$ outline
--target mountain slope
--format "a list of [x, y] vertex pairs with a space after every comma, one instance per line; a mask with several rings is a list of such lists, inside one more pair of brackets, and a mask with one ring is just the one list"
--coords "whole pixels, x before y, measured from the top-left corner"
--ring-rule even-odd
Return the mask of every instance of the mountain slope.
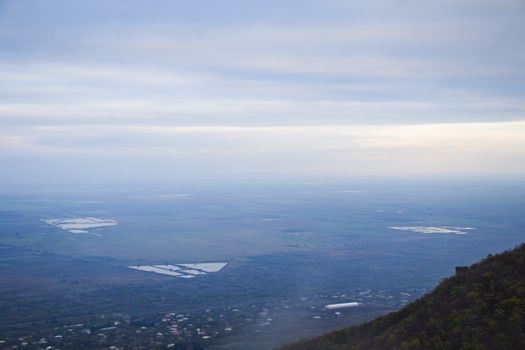
[[471, 350], [494, 349], [525, 349], [525, 243], [514, 249], [494, 256], [490, 256], [468, 268], [458, 270], [455, 277], [447, 278], [430, 293], [399, 311], [388, 314], [368, 323], [333, 332], [320, 337], [285, 346], [280, 350], [369, 349], [451, 349]]

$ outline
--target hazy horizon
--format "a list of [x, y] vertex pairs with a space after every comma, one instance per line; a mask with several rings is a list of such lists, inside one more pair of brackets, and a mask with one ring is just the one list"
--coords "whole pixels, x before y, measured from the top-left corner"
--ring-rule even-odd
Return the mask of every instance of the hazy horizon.
[[161, 182], [190, 179], [390, 176], [394, 177], [459, 176], [519, 177], [525, 174], [525, 47], [525, 4], [520, 1], [447, 1], [436, 3], [425, 1], [281, 1], [277, 3], [226, 1], [221, 2], [191, 1], [130, 2], [100, 0], [85, 2], [0, 1], [0, 159], [3, 183], [32, 184], [47, 179], [53, 182]]

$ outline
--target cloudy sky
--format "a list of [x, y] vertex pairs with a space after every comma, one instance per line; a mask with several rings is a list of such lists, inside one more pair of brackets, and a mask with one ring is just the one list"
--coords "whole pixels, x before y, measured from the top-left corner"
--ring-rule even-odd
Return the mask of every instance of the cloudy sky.
[[355, 1], [331, 0], [225, 1], [51, 0], [0, 0], [0, 164], [4, 182], [73, 178], [83, 181], [118, 179], [156, 181], [189, 177], [418, 175], [525, 174], [525, 1], [516, 0], [483, 0], [427, 1], [423, 0]]

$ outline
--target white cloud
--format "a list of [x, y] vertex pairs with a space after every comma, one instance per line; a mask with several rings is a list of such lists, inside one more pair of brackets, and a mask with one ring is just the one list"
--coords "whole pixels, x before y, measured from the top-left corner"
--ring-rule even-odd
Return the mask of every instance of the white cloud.
[[61, 125], [104, 122], [108, 124], [120, 123], [124, 125], [136, 123], [163, 125], [238, 125], [353, 124], [382, 123], [403, 124], [460, 121], [511, 120], [521, 119], [525, 113], [525, 100], [515, 97], [493, 96], [457, 89], [435, 88], [431, 99], [421, 91], [413, 90], [413, 96], [402, 94], [406, 89], [412, 90], [411, 85], [379, 83], [312, 84], [308, 82], [260, 81], [223, 77], [209, 74], [194, 74], [133, 66], [89, 66], [66, 64], [38, 64], [25, 67], [9, 66], [10, 70], [0, 74], [5, 84], [0, 87], [4, 100], [0, 105], [0, 120], [5, 124]]
[[276, 11], [270, 11], [266, 3], [236, 4], [233, 12], [229, 2], [202, 8], [164, 2], [162, 12], [139, 0], [129, 7], [110, 1], [92, 2], [84, 8], [65, 3], [48, 7], [33, 3], [6, 2], [0, 23], [3, 44], [0, 49], [0, 161], [13, 165], [13, 171], [31, 166], [20, 159], [54, 161], [57, 169], [69, 167], [82, 157], [106, 159], [108, 169], [123, 165], [118, 160], [133, 157], [128, 171], [146, 168], [146, 164], [166, 170], [180, 169], [240, 173], [248, 171], [333, 174], [495, 172], [523, 172], [524, 146], [525, 95], [524, 90], [525, 34], [523, 4], [519, 1], [374, 2], [312, 1], [305, 2], [303, 12], [297, 10], [297, 2], [283, 1]]
[[115, 153], [120, 155], [145, 154], [152, 151], [156, 154], [171, 153], [197, 154], [202, 152], [221, 154], [243, 154], [260, 153], [273, 154], [290, 153], [319, 154], [328, 155], [333, 152], [338, 156], [359, 153], [366, 155], [377, 153], [377, 156], [402, 157], [406, 154], [414, 155], [415, 164], [421, 158], [431, 158], [436, 155], [453, 157], [460, 154], [466, 155], [470, 154], [482, 157], [486, 155], [525, 154], [525, 144], [525, 122], [508, 122], [506, 123], [477, 123], [412, 125], [394, 126], [388, 125], [362, 126], [335, 125], [331, 126], [245, 127], [212, 126], [188, 127], [146, 126], [142, 125], [120, 126], [94, 125], [23, 128], [13, 131], [11, 135], [2, 133], [1, 142], [3, 152], [10, 153], [19, 151], [42, 152], [63, 152], [84, 154]]

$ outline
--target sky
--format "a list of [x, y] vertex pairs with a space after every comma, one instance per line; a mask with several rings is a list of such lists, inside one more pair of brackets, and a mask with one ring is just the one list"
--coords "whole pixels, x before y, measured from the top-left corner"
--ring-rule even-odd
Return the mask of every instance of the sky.
[[362, 176], [525, 175], [525, 0], [440, 0], [345, 1], [341, 0], [218, 1], [60, 0], [0, 0], [0, 182], [71, 181], [161, 181], [182, 178], [206, 178], [328, 176], [343, 177]]

